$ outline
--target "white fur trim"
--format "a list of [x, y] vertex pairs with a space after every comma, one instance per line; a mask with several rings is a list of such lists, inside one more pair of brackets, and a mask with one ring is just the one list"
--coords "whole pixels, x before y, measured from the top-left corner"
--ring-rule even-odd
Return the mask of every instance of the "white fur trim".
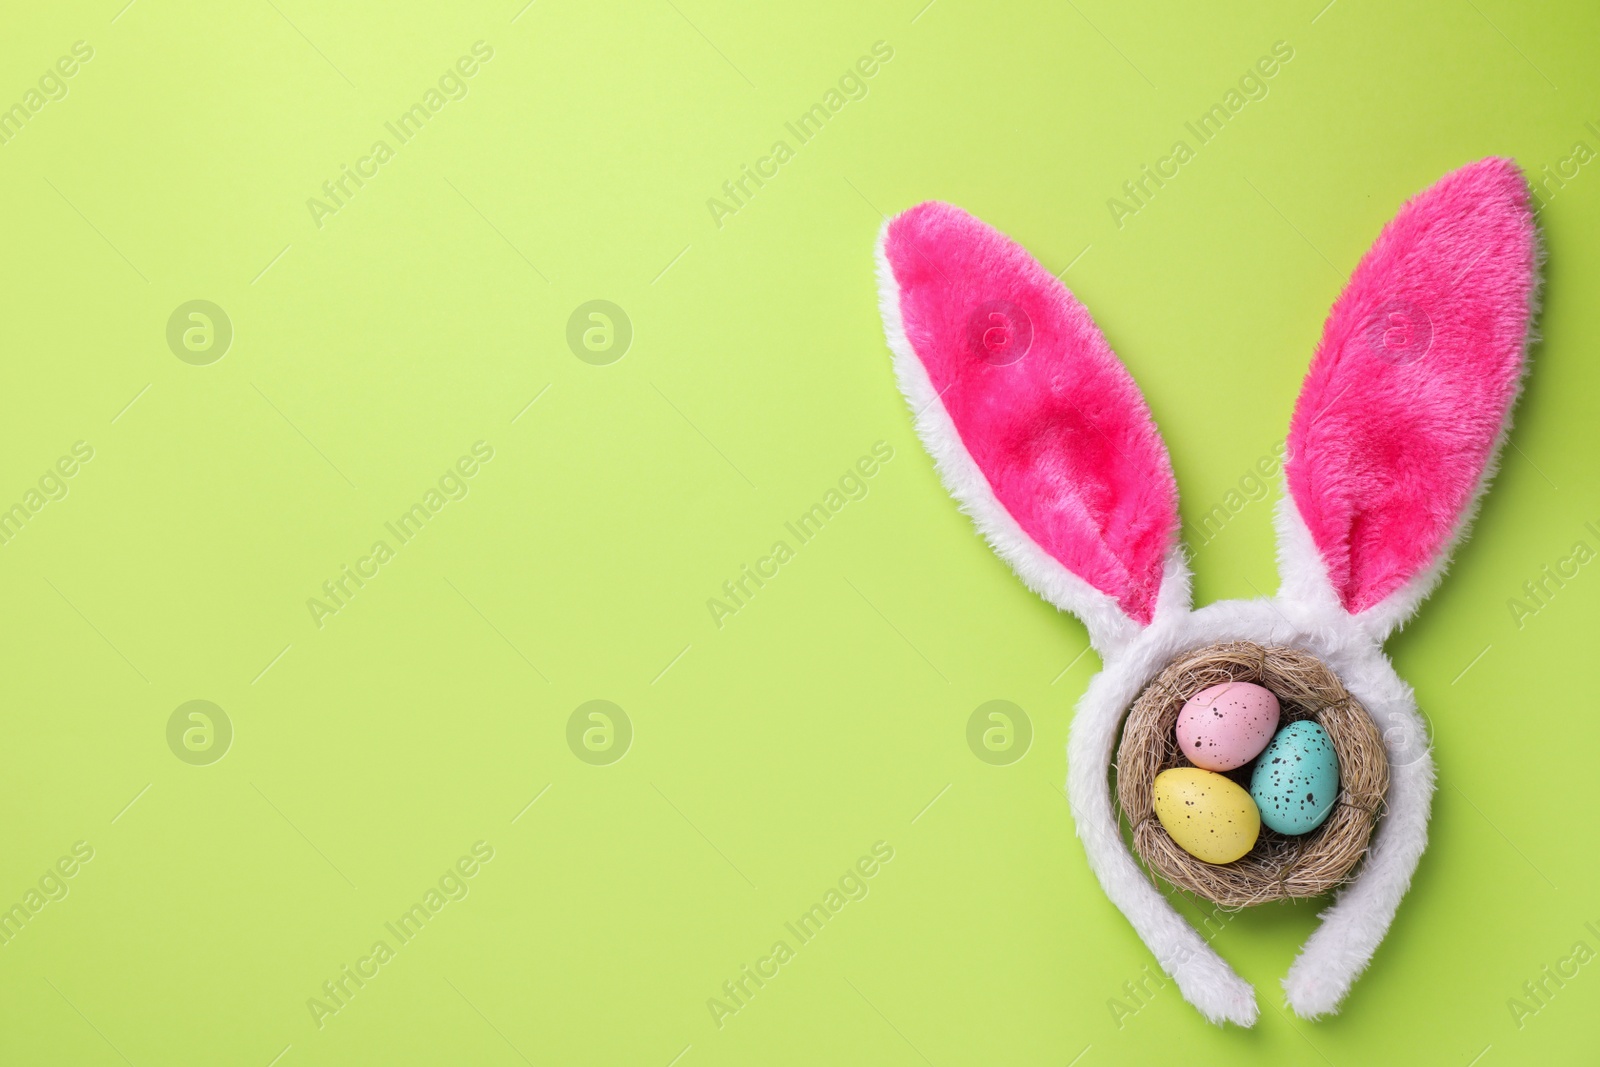
[[[1380, 652], [1336, 669], [1344, 683], [1367, 707], [1382, 731], [1390, 764], [1391, 780], [1385, 810], [1358, 878], [1342, 889], [1281, 983], [1291, 1008], [1302, 1017], [1313, 1018], [1336, 1011], [1384, 937], [1425, 849], [1435, 776], [1427, 727], [1416, 706], [1413, 693]], [[1465, 538], [1496, 471], [1528, 369], [1530, 348], [1536, 343], [1540, 292], [1537, 282], [1529, 297], [1529, 327], [1523, 342], [1522, 374], [1472, 496], [1465, 504], [1448, 541], [1430, 565], [1377, 604], [1351, 618], [1375, 648], [1410, 618], [1442, 578], [1456, 546]], [[1344, 614], [1327, 576], [1326, 566], [1292, 497], [1286, 491], [1277, 513], [1282, 598], [1296, 611], [1328, 617]], [[1536, 249], [1535, 279], [1542, 278], [1543, 242]]]
[[1165, 663], [1168, 646], [1178, 639], [1188, 616], [1176, 614], [1154, 621], [1137, 645], [1106, 663], [1104, 670], [1094, 678], [1078, 706], [1069, 731], [1067, 791], [1076, 827], [1092, 867], [1111, 901], [1122, 911], [1165, 972], [1176, 981], [1182, 995], [1212, 1022], [1253, 1026], [1259, 1014], [1253, 988], [1229, 967], [1189, 923], [1182, 918], [1145, 874], [1124, 844], [1109, 791], [1108, 773], [1122, 715], [1143, 687]]
[[[1279, 501], [1275, 516], [1280, 577], [1280, 597], [1324, 610], [1344, 610], [1340, 598], [1331, 585], [1326, 564], [1292, 496], [1286, 492]], [[1367, 610], [1350, 616], [1369, 638], [1380, 644], [1415, 613], [1420, 604], [1438, 584], [1448, 564], [1454, 547], [1463, 537], [1495, 467], [1491, 456], [1491, 462], [1448, 543], [1428, 566], [1404, 585]]]
[[[1038, 546], [995, 496], [988, 481], [971, 456], [906, 335], [900, 308], [900, 291], [885, 249], [889, 226], [886, 222], [879, 236], [876, 253], [881, 313], [898, 383], [914, 415], [915, 427], [945, 486], [998, 555], [1014, 569], [1025, 585], [1057, 608], [1074, 614], [1085, 624], [1091, 644], [1103, 658], [1136, 639], [1143, 628], [1125, 613], [1116, 600], [1083, 580]], [[1156, 611], [1158, 615], [1188, 610], [1189, 570], [1180, 549], [1174, 548], [1166, 560]]]
[[1320, 612], [1344, 611], [1329, 579], [1326, 565], [1294, 500], [1286, 488], [1277, 505], [1274, 518], [1277, 531], [1277, 550], [1280, 580], [1279, 598], [1302, 605]]
[[[1414, 615], [1423, 600], [1437, 587], [1457, 547], [1467, 537], [1487, 490], [1499, 468], [1499, 460], [1513, 425], [1513, 416], [1529, 370], [1531, 349], [1538, 339], [1536, 323], [1540, 307], [1540, 289], [1545, 251], [1536, 229], [1535, 283], [1529, 295], [1529, 321], [1522, 345], [1522, 365], [1510, 401], [1475, 488], [1457, 518], [1451, 534], [1432, 562], [1384, 599], [1355, 616], [1362, 628], [1379, 644]], [[1285, 485], [1277, 516], [1282, 596], [1320, 603], [1324, 594], [1333, 595], [1327, 576], [1326, 567]]]
[[1082, 620], [1105, 664], [1079, 703], [1069, 734], [1067, 791], [1078, 833], [1100, 883], [1189, 1002], [1213, 1022], [1253, 1026], [1259, 1013], [1254, 991], [1175, 910], [1142, 869], [1123, 841], [1107, 779], [1122, 718], [1140, 692], [1169, 661], [1186, 652], [1220, 641], [1244, 640], [1302, 648], [1326, 662], [1369, 712], [1384, 738], [1392, 775], [1389, 793], [1368, 854], [1305, 945], [1282, 983], [1291, 1009], [1308, 1019], [1335, 1011], [1384, 938], [1425, 848], [1434, 781], [1430, 742], [1411, 689], [1396, 675], [1380, 644], [1408, 616], [1439, 580], [1453, 547], [1466, 533], [1510, 427], [1508, 416], [1473, 495], [1439, 559], [1379, 604], [1355, 617], [1344, 611], [1328, 579], [1327, 568], [1292, 497], [1285, 493], [1276, 513], [1281, 584], [1278, 599], [1222, 602], [1191, 612], [1190, 572], [1181, 545], [1168, 554], [1152, 624], [1140, 628], [1111, 597], [1092, 587], [1038, 547], [1002, 505], [967, 450], [904, 331], [899, 289], [885, 251], [887, 223], [876, 246], [880, 307], [900, 386], [914, 414], [916, 429], [946, 486], [994, 549], [1036, 594]]
[[1370, 959], [1389, 926], [1425, 845], [1433, 776], [1426, 733], [1412, 696], [1376, 643], [1342, 609], [1327, 601], [1254, 600], [1218, 602], [1191, 613], [1160, 617], [1133, 644], [1109, 660], [1083, 697], [1072, 725], [1068, 746], [1068, 791], [1078, 829], [1096, 876], [1187, 999], [1213, 1021], [1252, 1026], [1258, 1014], [1253, 991], [1169, 904], [1130, 855], [1119, 832], [1107, 777], [1120, 718], [1142, 690], [1168, 662], [1188, 651], [1221, 641], [1244, 640], [1302, 648], [1326, 662], [1369, 712], [1383, 734], [1390, 758], [1392, 779], [1387, 812], [1379, 824], [1371, 852], [1304, 949], [1284, 985], [1295, 1012], [1309, 1016], [1333, 1010]]
[[[1320, 927], [1311, 935], [1282, 983], [1289, 1005], [1300, 1017], [1313, 1018], [1335, 1012], [1387, 933], [1427, 843], [1427, 833], [1435, 776], [1421, 718], [1413, 707], [1394, 706], [1394, 715], [1407, 725], [1385, 731], [1391, 777], [1386, 809], [1359, 877], [1340, 891], [1335, 904], [1322, 913]], [[1422, 741], [1409, 756], [1401, 755], [1391, 739], [1398, 737], [1406, 749], [1414, 738]]]

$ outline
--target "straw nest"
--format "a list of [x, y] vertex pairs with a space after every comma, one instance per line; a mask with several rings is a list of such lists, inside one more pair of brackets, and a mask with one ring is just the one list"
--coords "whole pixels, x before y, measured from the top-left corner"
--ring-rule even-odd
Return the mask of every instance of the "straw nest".
[[[1232, 642], [1194, 650], [1168, 665], [1137, 699], [1126, 718], [1116, 763], [1119, 802], [1132, 830], [1133, 846], [1151, 871], [1178, 887], [1225, 907], [1240, 907], [1281, 899], [1320, 896], [1343, 882], [1366, 852], [1388, 788], [1388, 765], [1382, 738], [1368, 713], [1323, 662], [1299, 649]], [[1307, 718], [1315, 721], [1328, 733], [1339, 763], [1340, 795], [1333, 811], [1322, 825], [1306, 835], [1287, 836], [1263, 827], [1251, 852], [1233, 863], [1216, 865], [1194, 858], [1174, 843], [1153, 812], [1153, 781], [1162, 770], [1191, 765], [1178, 746], [1175, 733], [1176, 718], [1187, 699], [1207, 687], [1229, 681], [1255, 682], [1279, 697], [1283, 725]], [[1249, 789], [1249, 764], [1228, 776]]]

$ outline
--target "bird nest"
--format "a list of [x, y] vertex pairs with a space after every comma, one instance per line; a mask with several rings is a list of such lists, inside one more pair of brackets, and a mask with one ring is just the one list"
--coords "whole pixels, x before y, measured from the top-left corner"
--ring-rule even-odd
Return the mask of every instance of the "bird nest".
[[[1118, 799], [1132, 830], [1133, 847], [1150, 870], [1175, 886], [1225, 907], [1241, 907], [1275, 900], [1318, 896], [1341, 884], [1367, 852], [1374, 826], [1382, 811], [1390, 776], [1384, 743], [1370, 715], [1326, 664], [1301, 649], [1232, 642], [1193, 650], [1171, 663], [1146, 687], [1127, 714], [1116, 762]], [[1156, 776], [1167, 769], [1192, 766], [1177, 744], [1175, 728], [1180, 710], [1189, 698], [1210, 686], [1231, 681], [1256, 683], [1273, 692], [1281, 703], [1280, 725], [1312, 719], [1328, 734], [1338, 761], [1340, 795], [1323, 825], [1303, 835], [1284, 835], [1262, 825], [1257, 842], [1245, 856], [1228, 864], [1210, 864], [1187, 853], [1172, 840], [1153, 811], [1153, 785]], [[1248, 790], [1251, 763], [1227, 775]]]

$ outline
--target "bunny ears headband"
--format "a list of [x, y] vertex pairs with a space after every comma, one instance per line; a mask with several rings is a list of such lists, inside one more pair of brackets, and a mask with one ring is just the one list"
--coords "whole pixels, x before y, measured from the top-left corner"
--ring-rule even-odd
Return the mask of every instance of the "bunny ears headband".
[[1037, 594], [1081, 619], [1105, 664], [1078, 706], [1068, 746], [1068, 792], [1079, 834], [1100, 882], [1189, 1000], [1211, 1019], [1252, 1026], [1258, 1013], [1253, 991], [1189, 925], [1145, 876], [1122, 842], [1106, 779], [1121, 717], [1145, 685], [1176, 655], [1223, 640], [1302, 647], [1332, 667], [1382, 731], [1390, 764], [1388, 805], [1358, 876], [1341, 891], [1283, 982], [1289, 1005], [1306, 1018], [1335, 1010], [1387, 931], [1423, 850], [1434, 779], [1429, 743], [1410, 688], [1396, 676], [1380, 645], [1434, 587], [1492, 474], [1524, 372], [1537, 293], [1540, 255], [1526, 183], [1512, 160], [1490, 157], [1452, 172], [1404, 205], [1357, 267], [1331, 312], [1289, 425], [1284, 497], [1277, 515], [1281, 588], [1275, 599], [1221, 602], [1191, 611], [1189, 566], [1180, 543], [1176, 486], [1167, 452], [1138, 389], [1080, 302], [1017, 243], [952, 205], [926, 202], [886, 222], [877, 247], [881, 309], [899, 383], [944, 482], [993, 547]]

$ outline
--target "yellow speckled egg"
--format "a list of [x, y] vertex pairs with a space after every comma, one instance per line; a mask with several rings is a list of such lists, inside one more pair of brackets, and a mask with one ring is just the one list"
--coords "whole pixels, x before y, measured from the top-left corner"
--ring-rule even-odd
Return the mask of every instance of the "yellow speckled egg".
[[1261, 822], [1258, 807], [1246, 790], [1223, 775], [1193, 767], [1169, 769], [1158, 775], [1153, 784], [1153, 805], [1157, 817], [1173, 841], [1188, 853], [1205, 862], [1217, 864], [1229, 863], [1242, 857], [1253, 847], [1259, 834]]

